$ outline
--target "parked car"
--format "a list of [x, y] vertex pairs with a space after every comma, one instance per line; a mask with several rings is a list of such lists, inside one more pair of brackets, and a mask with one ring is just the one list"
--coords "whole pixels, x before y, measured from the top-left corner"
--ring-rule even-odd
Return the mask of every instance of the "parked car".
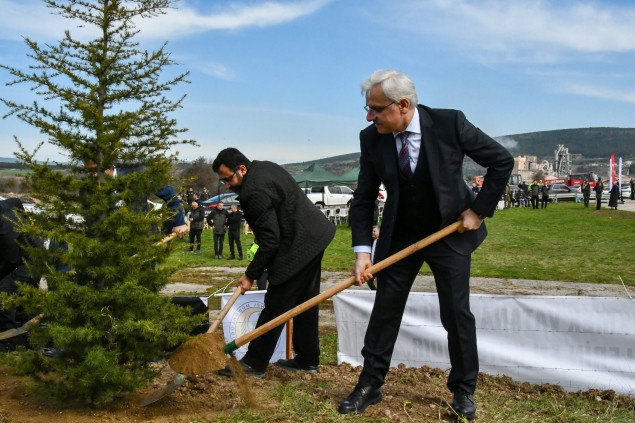
[[573, 186], [570, 187], [563, 183], [553, 183], [549, 189], [549, 200], [553, 202], [562, 201], [570, 201], [575, 200], [576, 196], [581, 198], [581, 192]]
[[353, 197], [353, 190], [346, 186], [313, 186], [307, 196], [316, 206], [323, 208], [323, 207], [338, 206], [345, 206], [350, 207]]
[[207, 211], [214, 209], [215, 210], [220, 199], [228, 209], [231, 205], [235, 205], [240, 208], [240, 204], [237, 199], [238, 195], [237, 193], [224, 193], [212, 197], [209, 199], [201, 202], [200, 205]]

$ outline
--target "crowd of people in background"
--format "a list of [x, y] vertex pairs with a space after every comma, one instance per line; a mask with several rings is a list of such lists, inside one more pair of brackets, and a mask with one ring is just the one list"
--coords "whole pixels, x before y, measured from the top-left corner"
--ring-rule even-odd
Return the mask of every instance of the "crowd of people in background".
[[181, 204], [187, 216], [190, 228], [189, 235], [189, 246], [187, 251], [200, 254], [202, 246], [202, 234], [205, 229], [211, 230], [213, 234], [215, 259], [224, 259], [223, 255], [226, 234], [230, 253], [228, 259], [244, 260], [243, 249], [240, 235], [243, 222], [243, 214], [236, 205], [231, 205], [228, 210], [222, 201], [217, 202], [213, 208], [206, 210], [204, 202], [212, 197], [205, 186], [200, 191], [195, 191], [193, 186], [189, 186], [186, 191], [177, 195], [177, 199]]
[[[505, 209], [531, 207], [532, 209], [547, 208], [549, 202], [558, 202], [558, 194], [552, 195], [551, 190], [552, 186], [540, 180], [535, 180], [528, 184], [524, 181], [517, 185], [513, 185], [507, 183], [504, 193], [501, 198]], [[588, 179], [580, 186], [579, 195], [576, 191], [573, 200], [577, 203], [582, 202], [584, 206], [588, 208], [591, 200], [592, 192], [595, 196], [596, 206], [596, 210], [600, 210], [603, 197], [605, 194], [606, 186], [600, 177], [593, 187]], [[608, 207], [617, 211], [618, 203], [624, 204], [624, 198], [619, 184], [613, 183], [608, 191]], [[630, 187], [630, 199], [635, 200], [635, 178], [631, 178], [627, 185]], [[471, 189], [475, 196], [479, 194], [480, 188], [476, 183], [471, 183]]]

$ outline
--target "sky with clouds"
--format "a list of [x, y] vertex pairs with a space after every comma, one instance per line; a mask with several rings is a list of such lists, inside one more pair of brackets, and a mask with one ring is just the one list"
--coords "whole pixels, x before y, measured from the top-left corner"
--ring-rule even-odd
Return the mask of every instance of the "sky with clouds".
[[[635, 2], [624, 0], [369, 0], [363, 1], [340, 0], [181, 0], [163, 16], [139, 22], [141, 47], [151, 50], [167, 42], [167, 50], [180, 65], [169, 71], [190, 72], [190, 83], [180, 86], [173, 95], [187, 94], [182, 109], [173, 115], [180, 127], [189, 129], [185, 136], [198, 140], [199, 147], [181, 147], [178, 157], [187, 161], [201, 156], [212, 159], [224, 147], [235, 146], [251, 158], [286, 163], [306, 161], [359, 151], [358, 134], [367, 124], [359, 84], [378, 68], [393, 68], [409, 74], [416, 84], [420, 102], [431, 107], [462, 109], [470, 121], [493, 137], [529, 132], [581, 127], [635, 127]], [[51, 14], [40, 0], [0, 0], [0, 63], [24, 69], [32, 64], [23, 37], [42, 43], [56, 43], [67, 29], [79, 38], [91, 36], [91, 30]], [[0, 120], [0, 156], [10, 157], [15, 149], [14, 135], [32, 149], [44, 138], [14, 117]], [[30, 104], [34, 97], [28, 85], [5, 86], [12, 76], [0, 68], [0, 97]], [[59, 160], [59, 152], [46, 145], [36, 158]], [[0, 115], [8, 111], [1, 105]]]

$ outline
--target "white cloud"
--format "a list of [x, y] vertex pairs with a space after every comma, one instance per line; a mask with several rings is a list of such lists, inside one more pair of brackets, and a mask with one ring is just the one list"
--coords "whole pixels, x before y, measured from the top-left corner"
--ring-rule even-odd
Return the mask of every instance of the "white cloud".
[[[558, 53], [575, 52], [589, 53], [612, 52], [630, 52], [635, 50], [635, 5], [618, 5], [600, 1], [496, 0], [422, 0], [402, 4], [407, 10], [408, 22], [415, 22], [414, 30], [440, 37], [437, 41], [456, 43], [468, 50], [484, 53], [496, 53], [513, 61], [523, 60], [524, 51], [530, 53], [525, 60], [551, 62]], [[396, 12], [402, 14], [403, 10]]]
[[[235, 30], [256, 27], [266, 27], [284, 24], [315, 13], [334, 0], [274, 1], [265, 1], [245, 3], [237, 2], [230, 2], [222, 9], [218, 7], [212, 13], [203, 13], [191, 7], [184, 0], [176, 4], [176, 8], [166, 10], [166, 14], [150, 19], [137, 20], [137, 28], [141, 30], [140, 37], [161, 39], [176, 38], [213, 30]], [[22, 34], [34, 39], [44, 37], [57, 39], [61, 38], [65, 29], [70, 29], [68, 20], [52, 14], [41, 0], [0, 0], [0, 38], [11, 39], [19, 39]], [[207, 5], [213, 2], [200, 2]], [[89, 27], [82, 31], [91, 31]]]
[[206, 14], [185, 5], [181, 6], [177, 9], [171, 9], [166, 14], [150, 20], [143, 20], [139, 22], [138, 27], [143, 37], [175, 38], [192, 34], [214, 30], [235, 30], [256, 27], [266, 27], [284, 24], [314, 13], [333, 0], [306, 0], [291, 2], [270, 1], [245, 4], [247, 3], [232, 2], [228, 7]]
[[602, 99], [614, 101], [618, 101], [635, 104], [635, 91], [631, 90], [614, 89], [610, 88], [587, 85], [572, 83], [573, 84], [564, 85], [560, 88], [564, 92], [577, 95]]
[[64, 30], [68, 26], [68, 22], [59, 16], [51, 15], [51, 10], [45, 6], [42, 1], [26, 0], [0, 0], [0, 34], [0, 38], [5, 39], [13, 39], [20, 40], [23, 36], [36, 39], [40, 36], [61, 38]]
[[202, 63], [195, 64], [196, 69], [202, 73], [206, 75], [211, 76], [218, 79], [230, 81], [235, 79], [235, 75], [234, 71], [222, 64], [210, 62], [206, 62]]

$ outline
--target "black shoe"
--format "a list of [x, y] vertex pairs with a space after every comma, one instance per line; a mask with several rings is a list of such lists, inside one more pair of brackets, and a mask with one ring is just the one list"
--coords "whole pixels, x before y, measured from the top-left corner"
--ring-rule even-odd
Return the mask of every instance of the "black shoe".
[[473, 395], [466, 392], [461, 389], [454, 392], [454, 397], [451, 405], [453, 409], [459, 417], [464, 417], [470, 420], [474, 420], [476, 413], [476, 408], [474, 400]]
[[289, 360], [282, 359], [278, 360], [275, 364], [280, 367], [286, 370], [294, 372], [302, 371], [314, 374], [318, 372], [318, 366], [308, 365], [302, 365], [293, 358]]
[[341, 402], [338, 408], [338, 412], [342, 414], [361, 413], [370, 405], [376, 404], [382, 401], [381, 389], [375, 389], [369, 385], [365, 385], [363, 386], [357, 386], [353, 392], [345, 400]]
[[[257, 370], [245, 363], [241, 360], [237, 361], [241, 366], [245, 375], [258, 378], [265, 378], [265, 372]], [[224, 376], [229, 377], [233, 377], [233, 373], [229, 364], [225, 368], [217, 371], [218, 374]]]
[[235, 256], [234, 255], [230, 255], [229, 260], [234, 260], [235, 258]]
[[243, 256], [241, 256], [243, 255], [239, 256], [239, 260], [243, 260]]

